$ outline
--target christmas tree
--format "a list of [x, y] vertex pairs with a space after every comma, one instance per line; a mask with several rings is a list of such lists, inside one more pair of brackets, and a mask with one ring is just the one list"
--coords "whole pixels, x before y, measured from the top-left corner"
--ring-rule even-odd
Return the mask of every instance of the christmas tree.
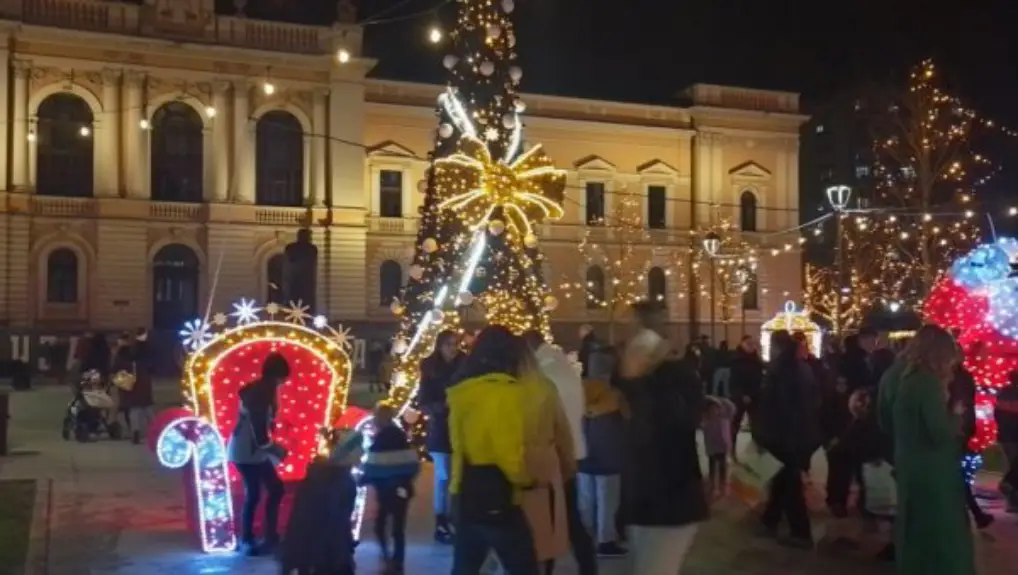
[[438, 99], [438, 127], [426, 183], [414, 259], [402, 297], [393, 307], [402, 324], [394, 345], [396, 360], [391, 400], [404, 407], [410, 403], [419, 377], [419, 363], [433, 351], [435, 337], [444, 330], [461, 331], [461, 312], [472, 307], [482, 311], [488, 324], [503, 325], [516, 333], [537, 329], [550, 338], [548, 312], [556, 306], [543, 277], [536, 224], [561, 217], [566, 173], [555, 168], [540, 146], [524, 147], [521, 114], [526, 108], [517, 91], [523, 72], [516, 63], [515, 36], [510, 16], [514, 10], [514, 0], [457, 0], [457, 21], [450, 35], [453, 50], [442, 59], [451, 79]]

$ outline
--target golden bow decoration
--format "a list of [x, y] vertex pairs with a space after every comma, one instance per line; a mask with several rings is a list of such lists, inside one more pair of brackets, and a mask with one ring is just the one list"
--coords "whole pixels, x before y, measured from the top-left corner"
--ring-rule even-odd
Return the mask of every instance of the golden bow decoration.
[[466, 135], [460, 139], [458, 153], [436, 160], [434, 165], [436, 190], [439, 195], [439, 208], [455, 211], [470, 226], [476, 228], [500, 217], [508, 228], [514, 228], [520, 239], [533, 233], [532, 224], [561, 218], [564, 212], [561, 204], [565, 188], [565, 172], [556, 168], [539, 144], [508, 163], [494, 159], [487, 145], [474, 136]]

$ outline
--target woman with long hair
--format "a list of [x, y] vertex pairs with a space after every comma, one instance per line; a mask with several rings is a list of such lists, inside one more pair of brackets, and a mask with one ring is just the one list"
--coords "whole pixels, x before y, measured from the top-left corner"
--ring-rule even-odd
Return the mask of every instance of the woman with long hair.
[[960, 351], [954, 339], [947, 331], [935, 326], [923, 326], [904, 352], [905, 367], [901, 378], [893, 391], [892, 424], [893, 428], [898, 505], [895, 531], [898, 571], [900, 575], [972, 575], [976, 574], [973, 544], [965, 502], [964, 479], [959, 471], [961, 418], [966, 406], [957, 404], [947, 407], [949, 384], [961, 359]]
[[518, 379], [525, 352], [525, 343], [502, 326], [489, 326], [478, 335], [470, 354], [463, 362], [454, 379], [457, 383], [447, 390], [452, 466], [450, 489], [456, 509], [456, 530], [453, 575], [477, 575], [493, 550], [507, 575], [538, 575], [539, 569], [532, 533], [522, 506], [524, 490], [535, 487], [536, 483], [528, 467], [526, 453], [527, 436], [528, 390]]

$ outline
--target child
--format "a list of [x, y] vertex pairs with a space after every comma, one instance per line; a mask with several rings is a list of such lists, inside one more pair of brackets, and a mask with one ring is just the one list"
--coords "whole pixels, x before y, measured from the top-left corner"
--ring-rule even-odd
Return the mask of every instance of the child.
[[[375, 524], [375, 533], [382, 551], [386, 575], [398, 575], [403, 573], [405, 553], [405, 534], [409, 502], [413, 494], [413, 482], [419, 470], [419, 458], [417, 452], [410, 446], [405, 432], [393, 422], [397, 414], [394, 406], [383, 400], [376, 405], [373, 419], [375, 430], [363, 467], [362, 482], [374, 487], [378, 509]], [[389, 549], [388, 525], [391, 521], [393, 548], [390, 556]]]
[[847, 412], [850, 419], [840, 432], [831, 438], [827, 445], [828, 472], [827, 489], [827, 502], [833, 516], [837, 518], [847, 517], [848, 501], [852, 483], [859, 484], [858, 508], [865, 516], [865, 490], [862, 481], [862, 464], [879, 458], [880, 432], [870, 414], [870, 399], [868, 391], [861, 389], [852, 392], [847, 401]]
[[734, 403], [724, 397], [708, 396], [706, 400], [706, 409], [701, 427], [703, 434], [705, 451], [708, 458], [709, 480], [709, 485], [714, 497], [724, 496], [727, 492], [728, 469], [727, 464], [727, 456], [732, 450], [732, 421], [736, 410]]
[[1007, 460], [1008, 470], [1000, 483], [1001, 490], [1007, 498], [1007, 513], [1018, 513], [1018, 371], [1009, 373], [1009, 384], [998, 392], [994, 415], [998, 428], [998, 443]]
[[609, 381], [614, 368], [614, 357], [609, 349], [596, 349], [588, 357], [587, 379], [583, 382], [586, 408], [583, 420], [583, 431], [587, 446], [587, 457], [579, 462], [577, 482], [578, 488], [578, 507], [585, 526], [597, 537], [597, 554], [602, 557], [623, 557], [628, 553], [619, 543], [619, 535], [615, 518], [619, 507], [625, 426], [622, 401], [618, 391], [610, 386]]
[[352, 467], [361, 461], [360, 436], [345, 429], [328, 432], [332, 451], [329, 458], [318, 458], [309, 466], [307, 476], [298, 488], [280, 552], [281, 575], [290, 575], [294, 570], [300, 575], [354, 575], [354, 545], [351, 524], [357, 489], [351, 473]]

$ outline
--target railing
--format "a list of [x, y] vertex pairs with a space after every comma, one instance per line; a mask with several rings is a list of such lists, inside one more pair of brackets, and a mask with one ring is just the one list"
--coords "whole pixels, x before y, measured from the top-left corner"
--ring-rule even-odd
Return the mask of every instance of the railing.
[[303, 208], [271, 207], [256, 207], [255, 212], [255, 223], [264, 225], [287, 226], [298, 226], [303, 225], [307, 222], [308, 216], [307, 210]]
[[201, 204], [178, 203], [172, 202], [153, 202], [149, 204], [149, 216], [153, 219], [179, 221], [195, 221], [199, 219], [202, 207]]
[[96, 202], [93, 198], [73, 198], [40, 196], [32, 195], [30, 204], [32, 215], [55, 217], [89, 217], [97, 215]]
[[368, 232], [391, 234], [412, 234], [417, 232], [417, 219], [413, 218], [392, 218], [374, 216], [367, 218], [368, 228]]

